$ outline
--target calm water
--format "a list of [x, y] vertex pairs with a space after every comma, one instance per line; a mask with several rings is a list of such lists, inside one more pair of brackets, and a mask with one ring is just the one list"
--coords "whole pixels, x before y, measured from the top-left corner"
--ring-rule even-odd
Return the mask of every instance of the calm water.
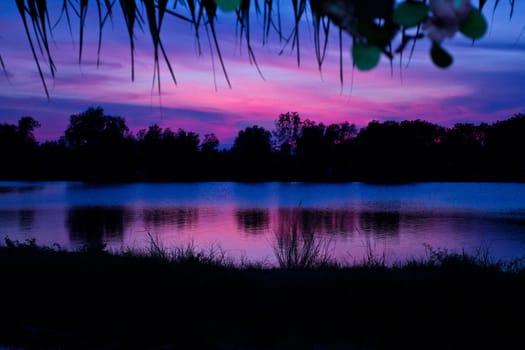
[[275, 262], [273, 250], [278, 236], [289, 234], [293, 230], [307, 237], [315, 237], [329, 241], [336, 258], [349, 262], [362, 259], [367, 249], [371, 248], [377, 255], [385, 253], [389, 262], [425, 256], [425, 245], [445, 249], [473, 251], [488, 248], [493, 257], [506, 259], [525, 256], [525, 184], [461, 183], [422, 183], [398, 185], [276, 183], [218, 183], [158, 184], [144, 183], [109, 185], [95, 185], [67, 182], [39, 183], [0, 182], [0, 238], [7, 236], [13, 239], [23, 240], [35, 237], [40, 244], [58, 243], [67, 248], [78, 248], [87, 243], [106, 242], [110, 248], [142, 248], [148, 244], [148, 233], [170, 246], [185, 244], [192, 241], [198, 247], [220, 246], [231, 257]]

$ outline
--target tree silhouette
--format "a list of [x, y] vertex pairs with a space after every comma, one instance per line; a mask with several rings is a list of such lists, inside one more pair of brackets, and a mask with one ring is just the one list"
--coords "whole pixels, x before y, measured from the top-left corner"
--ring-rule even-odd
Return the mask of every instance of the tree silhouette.
[[283, 154], [289, 155], [294, 154], [296, 150], [297, 142], [301, 134], [302, 130], [302, 122], [300, 117], [297, 112], [288, 112], [283, 114], [280, 114], [278, 118], [275, 122], [275, 130], [273, 131], [273, 135], [276, 139], [277, 147]]
[[19, 138], [18, 129], [16, 125], [10, 124], [0, 124], [0, 141], [2, 144], [3, 148], [9, 147], [13, 145], [17, 142]]
[[174, 170], [170, 167], [174, 161], [173, 157], [174, 155], [175, 133], [169, 128], [163, 129], [155, 123], [146, 129], [143, 129], [138, 132], [136, 137], [138, 152], [138, 162], [143, 165], [142, 170], [143, 171], [141, 176], [152, 177], [171, 174]]
[[137, 134], [138, 157], [139, 162], [143, 164], [144, 175], [158, 180], [169, 179], [175, 177], [181, 179], [189, 179], [197, 173], [197, 157], [199, 150], [200, 139], [198, 134], [180, 129], [175, 132], [168, 128], [163, 129], [155, 124], [145, 129], [140, 130]]
[[485, 144], [490, 160], [494, 164], [493, 169], [495, 178], [507, 177], [510, 173], [514, 175], [507, 180], [513, 180], [520, 179], [522, 182], [525, 177], [525, 141], [525, 114], [515, 114], [512, 118], [497, 122], [487, 129], [486, 133]]
[[40, 123], [31, 117], [26, 116], [19, 119], [18, 125], [10, 124], [0, 124], [0, 161], [2, 165], [2, 170], [4, 178], [17, 178], [25, 179], [33, 172], [36, 159], [37, 159], [36, 152], [38, 146], [33, 133], [34, 129], [40, 127]]
[[168, 143], [170, 138], [172, 139], [174, 136], [173, 132], [169, 128], [164, 131], [161, 127], [156, 124], [153, 124], [146, 129], [142, 129], [138, 131], [137, 136], [137, 140], [142, 143], [144, 147], [152, 148], [157, 147], [162, 147], [162, 143]]
[[239, 170], [242, 177], [257, 178], [264, 176], [268, 171], [268, 162], [272, 152], [271, 133], [262, 127], [256, 125], [240, 130], [232, 148], [232, 153], [238, 157], [240, 168]]
[[36, 141], [33, 133], [35, 129], [40, 127], [42, 125], [32, 117], [26, 116], [19, 119], [18, 125], [8, 124], [0, 124], [0, 142], [6, 147], [21, 147], [25, 145], [35, 145]]
[[488, 125], [486, 124], [475, 125], [471, 123], [456, 123], [453, 127], [446, 130], [441, 139], [441, 145], [445, 150], [446, 157], [443, 159], [447, 169], [454, 169], [453, 172], [472, 175], [473, 176], [477, 173], [483, 172], [487, 165], [482, 161], [485, 157], [485, 151], [484, 147], [486, 134]]
[[404, 176], [406, 163], [404, 156], [407, 149], [404, 138], [404, 134], [401, 125], [395, 121], [387, 121], [383, 123], [376, 121], [372, 121], [364, 128], [360, 132], [358, 136], [359, 154], [360, 163], [363, 171], [367, 172], [364, 176], [381, 181], [388, 179], [395, 181]]
[[92, 108], [92, 107], [81, 113], [70, 116], [70, 121], [65, 133], [65, 139], [68, 146], [74, 149], [79, 148], [88, 148], [122, 144], [129, 132], [129, 130], [123, 117], [105, 116], [102, 107]]
[[346, 120], [344, 123], [336, 124], [329, 124], [325, 131], [325, 138], [327, 143], [333, 145], [340, 144], [348, 141], [354, 138], [357, 134], [357, 128], [355, 124], [349, 124]]
[[318, 124], [313, 121], [306, 119], [303, 123], [301, 134], [297, 141], [297, 154], [301, 167], [302, 171], [308, 174], [312, 174], [310, 176], [318, 177], [323, 175], [327, 168], [326, 159], [325, 155], [327, 154], [327, 146], [324, 139], [324, 135], [326, 127], [322, 122]]
[[238, 135], [234, 141], [233, 151], [239, 153], [240, 156], [244, 158], [251, 158], [264, 157], [270, 153], [272, 149], [271, 142], [271, 133], [264, 128], [255, 125], [250, 127], [247, 127], [243, 130], [239, 131]]
[[175, 135], [175, 141], [174, 146], [176, 151], [180, 156], [184, 157], [189, 156], [191, 157], [196, 155], [199, 150], [200, 139], [198, 134], [194, 132], [190, 131], [188, 132], [182, 129], [178, 129], [177, 133]]
[[111, 179], [118, 174], [123, 174], [125, 170], [129, 168], [130, 164], [130, 154], [126, 152], [127, 142], [130, 136], [125, 120], [121, 117], [109, 116], [105, 115], [101, 107], [94, 108], [92, 107], [79, 114], [71, 115], [69, 124], [64, 134], [64, 139], [66, 147], [73, 152], [74, 166], [76, 168], [87, 177], [93, 180], [104, 179]]
[[35, 137], [33, 131], [41, 126], [40, 122], [29, 116], [25, 116], [20, 119], [18, 123], [18, 133], [21, 140], [25, 143], [36, 143]]
[[217, 152], [220, 143], [218, 139], [214, 133], [209, 133], [211, 134], [205, 134], [203, 139], [200, 145], [200, 148], [201, 152], [208, 154]]
[[[70, 124], [60, 139], [39, 144], [34, 139], [33, 131], [41, 124], [31, 117], [22, 117], [17, 124], [0, 124], [0, 161], [2, 165], [1, 180], [73, 180], [96, 181], [356, 181], [379, 182], [436, 181], [525, 181], [525, 115], [518, 114], [509, 119], [490, 124], [459, 123], [447, 128], [423, 120], [407, 121], [372, 121], [358, 132], [353, 124], [345, 122], [326, 125], [307, 119], [302, 122], [296, 113], [281, 114], [277, 119], [275, 129], [271, 131], [256, 125], [240, 130], [231, 149], [218, 151], [219, 139], [213, 134], [206, 134], [201, 143], [198, 133], [179, 129], [175, 132], [154, 124], [134, 135], [128, 132], [124, 119], [104, 115], [102, 108], [91, 108], [79, 114], [71, 116]], [[274, 147], [272, 133], [295, 145], [295, 152], [290, 152]]]
[[355, 141], [357, 134], [357, 128], [355, 124], [351, 124], [346, 121], [338, 124], [331, 124], [326, 127], [324, 136], [323, 138], [325, 166], [324, 173], [336, 179], [343, 179], [349, 176], [352, 171], [352, 163], [355, 159]]

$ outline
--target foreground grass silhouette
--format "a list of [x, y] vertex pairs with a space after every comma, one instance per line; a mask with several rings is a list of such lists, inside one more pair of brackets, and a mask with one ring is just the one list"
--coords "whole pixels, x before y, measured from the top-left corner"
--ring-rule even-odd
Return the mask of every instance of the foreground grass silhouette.
[[249, 263], [234, 265], [222, 254], [204, 253], [191, 247], [167, 250], [153, 242], [149, 251], [110, 253], [91, 248], [75, 252], [36, 245], [34, 241], [19, 242], [8, 240], [0, 249], [1, 302], [0, 345], [30, 349], [408, 349], [522, 349], [524, 337], [522, 321], [525, 309], [525, 268], [519, 262], [509, 263], [493, 262], [484, 255], [475, 256], [433, 250], [426, 261], [412, 261], [389, 267], [374, 258], [353, 266], [341, 266], [326, 261], [308, 268], [271, 268]]

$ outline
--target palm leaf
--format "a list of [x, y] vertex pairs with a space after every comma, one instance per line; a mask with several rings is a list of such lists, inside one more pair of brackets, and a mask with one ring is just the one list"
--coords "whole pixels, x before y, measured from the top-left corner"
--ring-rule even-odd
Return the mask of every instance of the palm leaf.
[[116, 0], [111, 1], [107, 0], [104, 0], [105, 10], [105, 14], [103, 14], [102, 9], [102, 5], [100, 0], [96, 1], [99, 24], [97, 51], [97, 68], [100, 64], [100, 58], [102, 42], [102, 34], [104, 26], [108, 18], [111, 20], [112, 18], [112, 8]]
[[159, 49], [159, 46], [162, 50], [162, 53], [170, 71], [174, 84], [176, 80], [168, 58], [161, 41], [160, 36], [161, 27], [167, 5], [167, 0], [159, 0], [156, 5], [151, 1], [143, 1], [146, 10], [147, 18], [154, 49], [154, 72], [153, 83], [157, 80], [159, 95], [161, 90], [160, 79]]
[[131, 77], [134, 82], [134, 51], [135, 47], [134, 42], [134, 29], [136, 18], [136, 13], [137, 9], [136, 4], [134, 0], [119, 0], [125, 21], [128, 33], [130, 45], [131, 57]]
[[80, 34], [79, 49], [79, 63], [80, 65], [82, 61], [83, 43], [83, 37], [86, 18], [88, 6], [88, 0], [80, 0], [79, 17], [80, 26], [79, 30]]
[[[338, 29], [339, 53], [339, 77], [342, 86], [344, 81], [343, 72], [343, 30], [354, 41], [376, 45], [391, 61], [396, 53], [402, 56], [405, 49], [412, 43], [409, 60], [412, 56], [416, 41], [422, 38], [422, 28], [418, 26], [415, 34], [409, 34], [401, 27], [402, 35], [395, 37], [399, 29], [390, 19], [394, 6], [395, 0], [291, 0], [287, 9], [291, 9], [293, 26], [290, 32], [283, 36], [280, 0], [242, 0], [236, 12], [237, 28], [240, 28], [239, 40], [247, 50], [250, 63], [254, 64], [259, 74], [264, 78], [258, 64], [252, 44], [253, 14], [261, 27], [262, 45], [266, 45], [273, 30], [278, 36], [281, 45], [280, 55], [287, 48], [291, 48], [291, 53], [295, 51], [298, 67], [301, 63], [300, 38], [300, 24], [310, 11], [314, 47], [317, 64], [320, 71], [325, 61], [331, 26], [336, 25]], [[198, 54], [201, 55], [200, 28], [204, 25], [210, 46], [213, 68], [215, 73], [215, 52], [227, 83], [231, 86], [221, 50], [215, 24], [217, 19], [217, 5], [215, 0], [141, 0], [143, 6], [139, 7], [139, 0], [119, 0], [129, 39], [131, 62], [131, 81], [135, 79], [135, 32], [137, 25], [143, 31], [142, 22], [147, 24], [153, 46], [154, 66], [153, 82], [157, 84], [160, 92], [160, 63], [161, 55], [168, 68], [173, 82], [177, 83], [167, 51], [161, 39], [161, 29], [167, 14], [173, 19], [190, 23], [194, 32]], [[48, 64], [51, 76], [55, 75], [56, 67], [50, 50], [53, 30], [61, 20], [65, 19], [72, 37], [70, 10], [79, 18], [79, 64], [83, 63], [84, 33], [87, 23], [89, 0], [64, 0], [60, 2], [58, 21], [52, 27], [49, 17], [49, 0], [15, 0], [38, 71], [47, 96], [49, 95], [40, 60], [44, 56]], [[118, 0], [93, 0], [97, 9], [98, 25], [97, 67], [100, 65], [103, 29], [108, 19], [113, 20], [113, 7]], [[516, 1], [510, 0], [510, 18], [513, 17]], [[400, 38], [401, 44], [393, 51], [392, 46], [394, 38]], [[479, 0], [480, 10], [486, 5], [487, 0]], [[500, 5], [500, 0], [495, 0], [493, 11]]]
[[[312, 21], [314, 36], [314, 48], [318, 65], [318, 68], [321, 72], [321, 68], [326, 54], [330, 25], [328, 18], [322, 14], [321, 9], [318, 3], [314, 1], [310, 1], [310, 4], [312, 16]], [[322, 46], [321, 44], [321, 29], [322, 31], [323, 35]]]
[[256, 59], [250, 40], [250, 4], [251, 4], [250, 0], [242, 0], [240, 8], [236, 11], [237, 17], [237, 23], [241, 26], [240, 38], [242, 42], [243, 33], [246, 41], [246, 47], [248, 51], [249, 59], [250, 63], [254, 64], [259, 74], [264, 81], [265, 79], [257, 63]]
[[229, 87], [231, 88], [231, 85], [226, 69], [222, 56], [214, 24], [215, 19], [217, 10], [217, 6], [214, 0], [201, 0], [201, 9], [204, 8], [208, 20], [207, 22], [207, 26], [211, 32], [216, 51], [226, 80]]
[[38, 72], [47, 97], [49, 100], [49, 92], [47, 86], [40, 64], [30, 33], [28, 23], [26, 16], [26, 8], [24, 0], [16, 0], [16, 4], [23, 23], [26, 34], [33, 56], [35, 62], [37, 66]]
[[5, 76], [7, 81], [9, 81], [9, 76], [7, 72], [7, 70], [2, 57], [0, 53], [0, 65], [2, 68], [2, 70]]

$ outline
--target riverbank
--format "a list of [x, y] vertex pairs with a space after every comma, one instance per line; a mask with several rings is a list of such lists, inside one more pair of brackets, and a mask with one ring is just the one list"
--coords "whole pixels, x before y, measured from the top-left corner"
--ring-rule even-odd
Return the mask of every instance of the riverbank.
[[521, 322], [525, 309], [525, 268], [520, 262], [506, 263], [494, 262], [484, 255], [474, 256], [433, 250], [426, 261], [411, 261], [389, 267], [374, 258], [354, 266], [343, 266], [324, 260], [305, 268], [269, 268], [259, 264], [234, 265], [222, 254], [204, 253], [190, 247], [169, 251], [154, 245], [147, 251], [110, 253], [92, 247], [77, 252], [38, 246], [32, 241], [21, 243], [8, 240], [0, 249], [0, 262], [2, 313], [0, 320], [0, 345], [36, 349], [375, 349], [504, 349], [521, 348], [523, 339]]

